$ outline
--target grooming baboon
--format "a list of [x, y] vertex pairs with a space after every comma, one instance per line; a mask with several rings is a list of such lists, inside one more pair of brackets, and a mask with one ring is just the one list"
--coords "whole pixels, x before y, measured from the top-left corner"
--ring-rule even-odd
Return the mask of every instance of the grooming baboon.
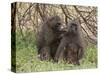
[[[54, 58], [56, 51], [60, 41], [60, 36], [63, 31], [63, 27], [62, 22], [59, 16], [55, 16], [51, 17], [46, 20], [45, 21], [42, 26], [40, 31], [39, 32], [37, 40], [37, 42], [38, 54], [41, 56], [39, 57], [43, 59], [41, 60], [45, 59], [48, 59], [49, 57], [48, 56], [52, 57], [53, 58]], [[46, 49], [45, 48], [49, 50], [44, 50], [47, 52], [44, 52], [48, 54], [45, 55], [50, 54], [46, 57], [44, 57], [42, 53], [44, 53], [43, 51], [45, 51], [42, 49]], [[49, 54], [48, 52], [49, 51]]]
[[83, 56], [84, 52], [83, 49], [84, 51], [82, 42], [81, 33], [80, 34], [81, 30], [80, 24], [78, 19], [75, 20], [72, 20], [72, 21], [68, 23], [68, 31], [64, 34], [62, 39], [58, 48], [54, 59], [56, 60], [54, 61], [58, 61], [63, 58], [64, 59], [66, 59], [68, 63], [71, 63], [79, 65], [80, 64], [79, 61]]

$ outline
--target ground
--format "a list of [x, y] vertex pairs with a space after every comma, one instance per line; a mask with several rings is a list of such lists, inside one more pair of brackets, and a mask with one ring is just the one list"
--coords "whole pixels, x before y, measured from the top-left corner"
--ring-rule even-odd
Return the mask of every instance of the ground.
[[51, 60], [52, 61], [39, 61], [41, 60], [37, 57], [37, 53], [36, 42], [34, 36], [30, 37], [24, 36], [28, 38], [24, 39], [20, 36], [22, 35], [17, 34], [16, 41], [16, 71], [19, 72], [34, 72], [49, 71], [58, 71], [65, 70], [80, 69], [95, 68], [97, 67], [97, 47], [95, 45], [91, 45], [86, 48], [85, 50], [85, 54], [84, 58], [80, 61], [80, 66], [76, 66], [71, 64], [68, 64], [63, 61], [59, 62], [60, 63], [55, 63]]

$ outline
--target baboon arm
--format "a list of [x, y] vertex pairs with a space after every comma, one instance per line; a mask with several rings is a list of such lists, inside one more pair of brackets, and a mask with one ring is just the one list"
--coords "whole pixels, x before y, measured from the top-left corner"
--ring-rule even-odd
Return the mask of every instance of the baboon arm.
[[84, 55], [84, 51], [82, 47], [80, 49], [79, 47], [78, 54], [78, 59], [81, 59]]
[[65, 39], [62, 39], [60, 45], [59, 45], [54, 59], [57, 63], [61, 57], [62, 58], [64, 54], [63, 55], [64, 51], [64, 48], [66, 45]]

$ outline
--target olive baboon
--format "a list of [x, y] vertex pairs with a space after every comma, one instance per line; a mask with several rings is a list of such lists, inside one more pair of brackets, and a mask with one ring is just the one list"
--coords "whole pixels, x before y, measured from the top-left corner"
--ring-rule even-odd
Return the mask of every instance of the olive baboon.
[[[56, 51], [60, 41], [60, 36], [63, 31], [63, 27], [62, 22], [59, 16], [55, 16], [48, 18], [43, 24], [40, 31], [39, 32], [37, 40], [37, 42], [38, 54], [41, 56], [39, 56], [41, 60], [42, 57], [42, 61], [44, 58], [44, 60], [50, 58], [50, 57], [54, 58]], [[45, 51], [47, 52], [43, 52], [44, 51]], [[43, 54], [45, 53], [45, 55]]]
[[80, 34], [81, 30], [81, 29], [80, 25], [79, 20], [75, 19], [76, 20], [72, 20], [72, 21], [68, 23], [68, 30], [63, 36], [63, 38], [62, 38], [56, 53], [55, 56], [54, 60], [57, 62], [60, 60], [58, 59], [62, 59], [62, 58], [67, 60], [68, 63], [71, 63], [79, 65], [80, 64], [79, 61], [83, 56], [84, 52], [83, 50], [84, 50], [82, 42], [81, 33]]

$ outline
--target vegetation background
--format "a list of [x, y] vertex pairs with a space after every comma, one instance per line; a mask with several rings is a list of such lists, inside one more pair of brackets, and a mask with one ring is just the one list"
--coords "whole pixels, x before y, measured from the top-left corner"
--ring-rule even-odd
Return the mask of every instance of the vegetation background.
[[[12, 6], [12, 69], [15, 69], [17, 73], [18, 72], [31, 72], [36, 71], [34, 72], [41, 71], [49, 71], [64, 70], [79, 69], [92, 68], [96, 68], [97, 66], [97, 7], [86, 6], [68, 5], [47, 4], [29, 3], [17, 2], [19, 3], [13, 3]], [[51, 59], [51, 61], [40, 61], [37, 56], [36, 40], [36, 36], [37, 36], [39, 29], [40, 31], [41, 24], [45, 19], [45, 18], [50, 16], [54, 16], [55, 15], [59, 15], [66, 24], [71, 20], [76, 17], [80, 18], [81, 27], [82, 29], [83, 37], [85, 44], [85, 54], [84, 58], [80, 61], [81, 63], [81, 65], [80, 66], [76, 66], [71, 64], [64, 63], [66, 62], [53, 63]]]

